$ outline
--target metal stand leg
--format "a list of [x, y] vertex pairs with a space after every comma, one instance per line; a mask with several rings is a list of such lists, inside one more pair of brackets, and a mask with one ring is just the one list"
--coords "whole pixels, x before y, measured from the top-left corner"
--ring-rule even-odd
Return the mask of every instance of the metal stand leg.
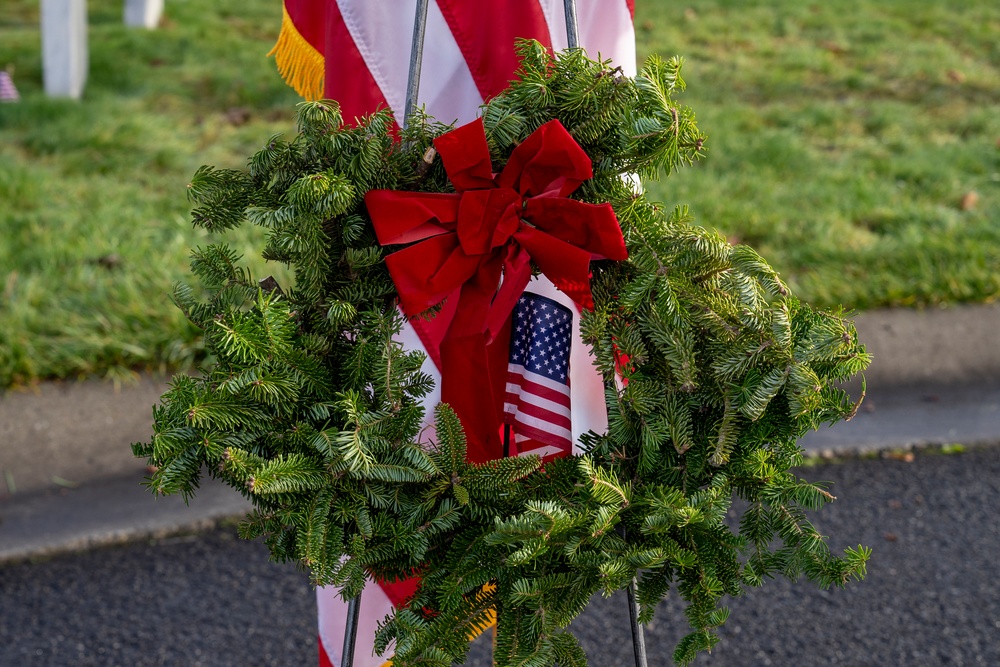
[[428, 6], [428, 0], [417, 0], [415, 20], [412, 42], [410, 63], [406, 96], [403, 127], [407, 127], [417, 106], [417, 102], [424, 44], [424, 38], [426, 30]]
[[564, 7], [567, 32], [567, 38], [568, 48], [579, 48], [579, 33], [575, 0], [564, 0]]
[[360, 609], [360, 594], [349, 601], [345, 631], [344, 642], [342, 654], [341, 667], [353, 667], [355, 647], [356, 643], [358, 622]]
[[497, 647], [497, 642], [498, 640], [497, 635], [498, 631], [498, 627], [495, 622], [492, 629], [492, 646], [491, 655], [492, 657], [491, 662], [494, 667], [496, 667], [497, 663], [496, 657]]
[[637, 589], [637, 582], [634, 577], [627, 589], [627, 596], [634, 655], [635, 663], [636, 667], [647, 667], [647, 661], [643, 630], [642, 625], [638, 621], [638, 614], [639, 610], [636, 593]]

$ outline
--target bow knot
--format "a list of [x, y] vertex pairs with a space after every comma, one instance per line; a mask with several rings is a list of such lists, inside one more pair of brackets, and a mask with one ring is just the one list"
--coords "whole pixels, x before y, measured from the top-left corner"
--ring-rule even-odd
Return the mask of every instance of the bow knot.
[[505, 245], [518, 229], [526, 203], [519, 193], [509, 187], [466, 191], [461, 193], [457, 225], [457, 233], [463, 250], [470, 255], [481, 255]]

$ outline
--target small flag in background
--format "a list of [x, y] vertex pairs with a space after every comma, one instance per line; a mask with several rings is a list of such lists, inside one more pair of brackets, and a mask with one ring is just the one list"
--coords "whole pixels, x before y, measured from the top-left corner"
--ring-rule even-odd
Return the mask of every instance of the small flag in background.
[[0, 102], [14, 102], [19, 101], [20, 97], [9, 72], [4, 70], [0, 70]]
[[506, 423], [512, 426], [514, 434], [512, 453], [519, 455], [536, 454], [546, 458], [572, 454], [572, 430], [569, 362], [573, 335], [573, 315], [570, 309], [546, 297], [526, 292], [520, 298], [515, 309], [511, 326], [510, 352], [504, 411]]

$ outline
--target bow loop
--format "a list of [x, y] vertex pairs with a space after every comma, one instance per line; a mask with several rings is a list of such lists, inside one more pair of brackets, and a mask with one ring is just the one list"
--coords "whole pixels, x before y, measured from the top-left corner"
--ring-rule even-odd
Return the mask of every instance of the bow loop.
[[454, 223], [457, 219], [459, 202], [454, 194], [440, 193], [416, 193], [380, 190], [367, 193], [365, 197], [366, 206], [372, 219], [378, 240], [381, 245], [389, 245], [410, 243], [454, 230]]
[[450, 180], [458, 192], [481, 189], [494, 188], [492, 168], [489, 149], [482, 120], [478, 119], [438, 137], [434, 141], [434, 145], [440, 156]]
[[542, 125], [523, 142], [514, 149], [505, 167], [497, 179], [497, 185], [514, 189], [526, 197], [549, 196], [566, 197], [594, 175], [589, 157], [558, 120], [552, 120]]
[[[536, 197], [527, 200], [523, 216], [534, 226], [550, 235], [590, 252], [593, 259], [608, 259], [621, 261], [628, 258], [626, 246], [613, 209], [610, 204], [590, 204], [566, 198]], [[580, 219], [587, 220], [590, 224], [579, 224]]]

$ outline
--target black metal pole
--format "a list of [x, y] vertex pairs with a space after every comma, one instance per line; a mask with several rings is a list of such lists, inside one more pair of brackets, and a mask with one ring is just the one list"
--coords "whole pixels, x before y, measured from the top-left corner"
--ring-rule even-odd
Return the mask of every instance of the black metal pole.
[[577, 18], [576, 5], [575, 0], [564, 0], [564, 6], [567, 35], [568, 48], [579, 48], [579, 34]]
[[[633, 645], [633, 651], [635, 667], [647, 667], [647, 660], [644, 637], [643, 626], [638, 622], [639, 610], [639, 606], [637, 598], [637, 582], [636, 577], [633, 577], [626, 588], [630, 626]], [[623, 525], [619, 527], [619, 531], [623, 539], [627, 538], [627, 531]]]
[[503, 450], [503, 457], [507, 459], [510, 455], [510, 453], [511, 426], [505, 423], [504, 427]]
[[411, 46], [411, 53], [405, 104], [403, 128], [407, 127], [416, 108], [418, 95], [425, 35], [427, 22], [428, 0], [417, 0], [414, 28]]
[[348, 604], [343, 650], [342, 654], [341, 667], [353, 667], [355, 647], [356, 643], [358, 622], [360, 609], [360, 602], [361, 594], [351, 599]]
[[647, 667], [647, 661], [643, 627], [638, 621], [638, 614], [639, 610], [636, 593], [637, 589], [637, 582], [634, 577], [627, 588], [627, 596], [632, 637], [634, 657], [636, 667]]

